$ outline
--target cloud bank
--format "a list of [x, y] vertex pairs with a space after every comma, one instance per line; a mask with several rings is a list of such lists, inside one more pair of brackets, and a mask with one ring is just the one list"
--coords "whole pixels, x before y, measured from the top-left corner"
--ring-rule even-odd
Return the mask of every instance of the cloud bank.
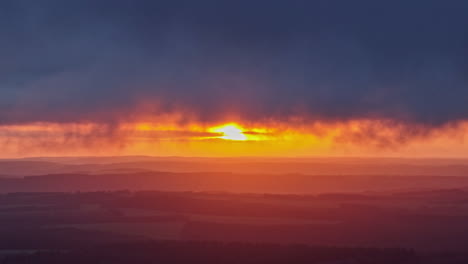
[[36, 122], [81, 122], [116, 123], [134, 118], [142, 113], [149, 116], [181, 111], [189, 116], [204, 122], [216, 122], [232, 114], [246, 121], [277, 120], [299, 117], [305, 122], [322, 121], [344, 121], [356, 119], [376, 119], [428, 127], [438, 127], [468, 119], [468, 2], [459, 0], [393, 1], [356, 0], [280, 1], [242, 0], [234, 1], [204, 0], [194, 1], [172, 0], [154, 1], [94, 0], [67, 1], [55, 0], [6, 0], [0, 2], [0, 125]]

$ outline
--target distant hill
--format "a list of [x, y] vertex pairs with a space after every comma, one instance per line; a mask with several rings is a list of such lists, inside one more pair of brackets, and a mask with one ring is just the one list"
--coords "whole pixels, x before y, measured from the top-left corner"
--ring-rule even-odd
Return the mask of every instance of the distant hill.
[[299, 194], [341, 192], [363, 192], [400, 191], [416, 191], [436, 189], [468, 188], [468, 177], [446, 176], [385, 176], [319, 175], [287, 174], [246, 174], [206, 172], [179, 173], [169, 172], [141, 172], [134, 173], [80, 174], [76, 173], [64, 174], [52, 174], [40, 176], [30, 176], [22, 178], [6, 178], [0, 179], [0, 192], [58, 192], [91, 191], [122, 190], [152, 190], [175, 191], [214, 191], [244, 193], [288, 193]]
[[123, 157], [47, 157], [0, 160], [0, 174], [9, 177], [27, 176], [62, 173], [61, 174], [75, 173], [79, 174], [126, 173], [153, 171], [182, 172], [227, 172], [247, 174], [292, 174], [325, 175], [366, 175], [419, 176], [468, 176], [468, 161], [453, 159], [420, 159], [344, 158], [220, 158], [157, 157], [137, 156], [125, 156]]

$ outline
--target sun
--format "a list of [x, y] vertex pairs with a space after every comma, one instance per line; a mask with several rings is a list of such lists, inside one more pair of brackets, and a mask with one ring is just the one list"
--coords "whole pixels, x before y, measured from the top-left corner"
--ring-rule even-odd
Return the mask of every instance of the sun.
[[243, 141], [247, 140], [247, 136], [243, 133], [243, 131], [241, 127], [235, 124], [227, 124], [221, 126], [210, 129], [210, 132], [220, 133], [224, 136], [218, 137], [226, 140], [230, 140]]

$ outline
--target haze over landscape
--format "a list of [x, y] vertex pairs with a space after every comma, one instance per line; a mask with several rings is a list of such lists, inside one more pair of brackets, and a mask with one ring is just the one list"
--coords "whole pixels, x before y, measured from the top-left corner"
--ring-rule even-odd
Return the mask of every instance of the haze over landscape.
[[204, 263], [435, 264], [468, 263], [468, 49], [468, 2], [460, 0], [377, 1], [373, 0], [235, 0], [1, 0], [0, 5], [0, 263]]

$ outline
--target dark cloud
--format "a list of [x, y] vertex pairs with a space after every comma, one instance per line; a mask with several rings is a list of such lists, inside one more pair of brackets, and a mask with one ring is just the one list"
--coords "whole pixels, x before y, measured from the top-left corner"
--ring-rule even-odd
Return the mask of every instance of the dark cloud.
[[229, 1], [201, 0], [197, 1], [91, 0], [70, 1], [54, 0], [5, 0], [0, 2], [0, 124], [37, 121], [74, 122], [85, 121], [114, 122], [135, 117], [144, 103], [147, 114], [175, 111], [181, 108], [205, 121], [217, 120], [232, 112], [249, 120], [282, 119], [299, 115], [308, 120], [344, 120], [360, 118], [375, 118], [435, 126], [468, 119], [468, 2], [459, 0], [391, 1], [360, 0], [274, 1], [247, 0]]

